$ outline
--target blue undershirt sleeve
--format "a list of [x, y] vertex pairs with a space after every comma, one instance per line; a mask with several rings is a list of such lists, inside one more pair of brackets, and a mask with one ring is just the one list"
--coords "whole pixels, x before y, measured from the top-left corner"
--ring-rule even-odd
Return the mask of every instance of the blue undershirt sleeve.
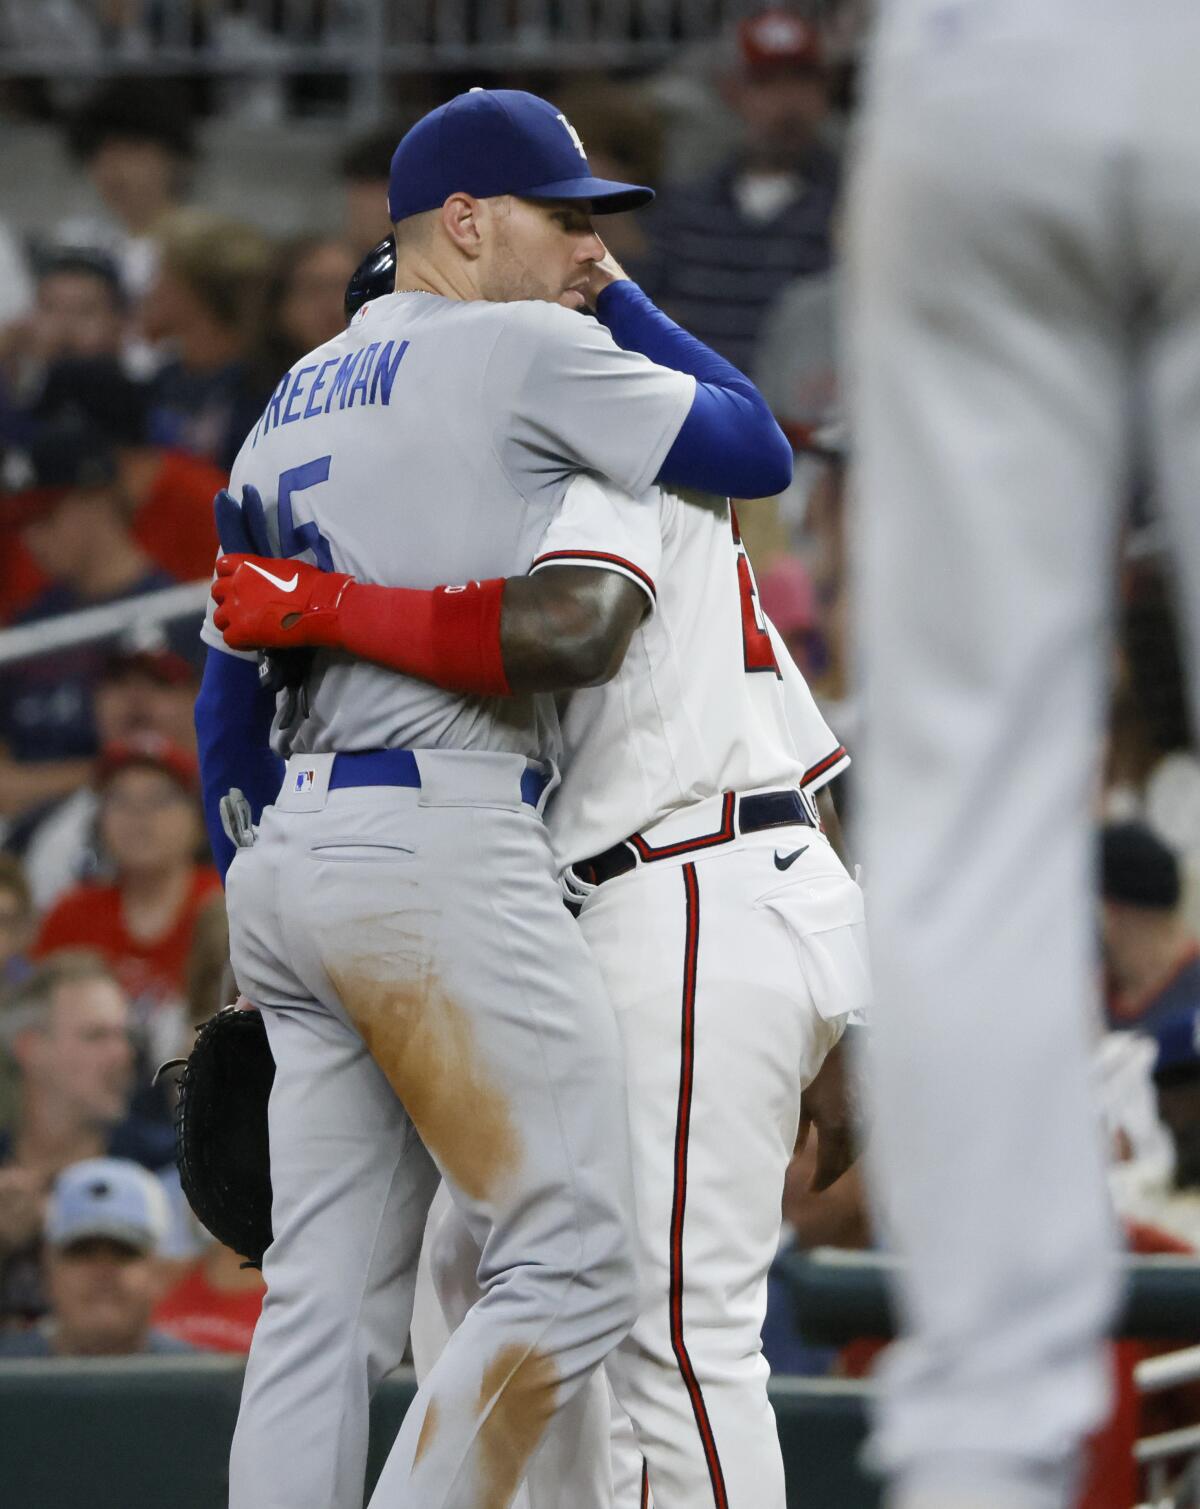
[[216, 865], [223, 881], [236, 851], [222, 828], [219, 811], [220, 800], [236, 785], [247, 796], [255, 823], [260, 819], [263, 808], [275, 800], [282, 780], [283, 764], [270, 748], [269, 737], [275, 706], [275, 696], [260, 689], [256, 663], [209, 647], [195, 711], [205, 824]]
[[693, 375], [698, 383], [694, 402], [659, 472], [661, 482], [739, 498], [774, 496], [791, 484], [793, 450], [754, 384], [740, 371], [665, 315], [636, 283], [626, 279], [609, 285], [597, 299], [596, 316], [623, 349], [637, 351], [661, 366]]

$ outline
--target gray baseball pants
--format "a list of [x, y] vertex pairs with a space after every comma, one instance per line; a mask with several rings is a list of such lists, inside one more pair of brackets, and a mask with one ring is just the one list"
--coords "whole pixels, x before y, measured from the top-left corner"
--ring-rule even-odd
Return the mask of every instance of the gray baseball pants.
[[875, 1449], [903, 1509], [1056, 1509], [1069, 1502], [1075, 1449], [1104, 1413], [1107, 1386], [1100, 1341], [1115, 1307], [1114, 1236], [1087, 1067], [1097, 1029], [1092, 815], [1102, 744], [1118, 534], [1136, 462], [1146, 462], [1172, 528], [1187, 588], [1186, 626], [1196, 666], [1200, 634], [1200, 11], [1191, 0], [894, 1], [876, 44], [850, 225], [851, 348], [858, 540], [856, 602], [868, 740], [861, 766], [876, 1005], [873, 1164], [877, 1201], [909, 1268], [901, 1290], [906, 1335], [885, 1361]]
[[268, 1292], [252, 1348], [231, 1459], [231, 1509], [362, 1509], [369, 1391], [402, 1360], [421, 1236], [439, 1172], [482, 1250], [482, 1297], [421, 1386], [371, 1500], [373, 1509], [504, 1509], [547, 1425], [633, 1323], [636, 1307], [630, 1162], [619, 1037], [598, 973], [560, 896], [542, 820], [519, 794], [526, 762], [514, 756], [419, 752], [422, 789], [376, 787], [326, 791], [330, 757], [293, 757], [279, 802], [264, 814], [257, 843], [236, 857], [228, 879], [233, 961], [241, 990], [262, 1007], [278, 1071], [270, 1105], [274, 1240], [263, 1263]]

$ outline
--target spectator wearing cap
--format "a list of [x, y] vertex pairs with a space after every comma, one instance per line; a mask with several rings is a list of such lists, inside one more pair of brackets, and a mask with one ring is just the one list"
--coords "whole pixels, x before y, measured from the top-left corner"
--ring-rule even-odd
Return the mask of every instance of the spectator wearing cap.
[[174, 1054], [183, 1040], [188, 960], [198, 913], [221, 886], [215, 870], [197, 860], [205, 837], [199, 804], [197, 764], [189, 752], [161, 737], [143, 735], [104, 748], [97, 767], [99, 849], [112, 880], [85, 883], [64, 894], [43, 920], [34, 947], [35, 957], [46, 957], [61, 949], [84, 947], [96, 950], [107, 960], [133, 1003], [138, 1023], [149, 1032], [151, 1058], [159, 1063]]
[[129, 1114], [134, 1078], [133, 1019], [129, 1001], [103, 959], [95, 952], [73, 951], [43, 962], [8, 998], [0, 1014], [0, 1036], [19, 1078], [19, 1110], [10, 1128], [0, 1132], [0, 1325], [33, 1319], [46, 1308], [37, 1253], [46, 1197], [56, 1176], [71, 1163], [103, 1155], [130, 1158], [174, 1182], [173, 1137], [170, 1127]]
[[55, 239], [68, 244], [99, 246], [109, 251], [117, 262], [125, 290], [132, 299], [141, 298], [152, 282], [157, 262], [157, 236], [168, 215], [184, 203], [194, 151], [190, 111], [177, 86], [150, 80], [118, 79], [103, 87], [75, 116], [68, 129], [68, 147], [85, 168], [103, 206], [103, 216], [73, 218], [58, 228]]
[[[93, 692], [94, 715], [100, 747], [145, 736], [163, 738], [193, 753], [195, 737], [193, 711], [199, 680], [195, 667], [171, 650], [161, 630], [132, 630], [112, 646]], [[97, 846], [98, 795], [91, 781], [52, 808], [29, 832], [23, 863], [37, 912], [45, 913], [69, 889], [97, 873], [101, 864]]]
[[160, 270], [141, 307], [142, 325], [149, 339], [165, 342], [175, 354], [153, 381], [147, 434], [151, 444], [184, 450], [228, 471], [249, 430], [256, 422], [279, 374], [264, 382], [260, 369], [265, 298], [272, 257], [267, 239], [254, 228], [207, 211], [192, 209], [174, 213], [162, 228]]
[[1182, 1010], [1200, 1006], [1200, 943], [1189, 926], [1183, 911], [1179, 863], [1175, 854], [1148, 827], [1135, 821], [1105, 825], [1101, 837], [1102, 938], [1107, 981], [1107, 1009], [1110, 1028], [1154, 1032], [1158, 1024]]
[[787, 11], [769, 10], [740, 23], [736, 35], [736, 59], [720, 80], [723, 95], [744, 123], [744, 142], [736, 157], [709, 179], [661, 194], [650, 224], [655, 250], [640, 275], [648, 293], [678, 321], [745, 372], [753, 370], [754, 355], [768, 305], [793, 278], [824, 272], [832, 261], [831, 223], [839, 185], [838, 162], [821, 138], [830, 110], [829, 78], [820, 37], [811, 23]]
[[34, 1327], [0, 1336], [0, 1358], [102, 1357], [191, 1352], [187, 1343], [151, 1327], [151, 1315], [163, 1281], [158, 1256], [171, 1219], [162, 1185], [135, 1163], [120, 1158], [93, 1158], [69, 1166], [59, 1177], [47, 1204], [44, 1225], [44, 1270], [50, 1312]]
[[[114, 455], [104, 436], [80, 419], [64, 419], [41, 429], [26, 453], [9, 452], [5, 459], [6, 491], [0, 495], [0, 523], [16, 530], [50, 584], [16, 618], [17, 623], [32, 623], [89, 607], [129, 599], [172, 585], [172, 578], [153, 564], [129, 531], [127, 503], [120, 488]], [[32, 659], [5, 673], [0, 691], [0, 749], [6, 757], [0, 767], [0, 814], [16, 819], [71, 793], [90, 778], [90, 761], [97, 748], [91, 695], [106, 652], [102, 643], [87, 643]], [[194, 625], [178, 625], [172, 630], [177, 646], [195, 654]]]

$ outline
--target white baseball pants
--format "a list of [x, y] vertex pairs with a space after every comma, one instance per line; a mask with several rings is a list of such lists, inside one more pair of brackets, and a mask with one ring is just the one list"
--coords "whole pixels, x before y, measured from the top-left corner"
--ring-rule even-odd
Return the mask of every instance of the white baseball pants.
[[[578, 922], [614, 1003], [622, 1039], [632, 1141], [642, 1308], [633, 1329], [604, 1365], [612, 1391], [637, 1438], [610, 1440], [604, 1392], [596, 1378], [576, 1405], [574, 1450], [550, 1454], [569, 1422], [558, 1420], [528, 1474], [529, 1509], [603, 1509], [610, 1453], [618, 1509], [784, 1509], [783, 1466], [760, 1341], [768, 1270], [778, 1245], [783, 1180], [797, 1134], [802, 1091], [842, 1033], [844, 1013], [866, 1006], [869, 988], [863, 936], [861, 895], [822, 836], [801, 826], [746, 835], [732, 845], [647, 864], [594, 890]], [[433, 1253], [433, 1276], [453, 1320], [468, 1302], [470, 1256], [452, 1219]], [[707, 830], [705, 808], [697, 805], [653, 831], [656, 846]], [[805, 850], [781, 873], [774, 856]]]
[[877, 1201], [909, 1266], [902, 1290], [906, 1337], [886, 1358], [875, 1449], [904, 1508], [1055, 1509], [1069, 1501], [1074, 1450], [1105, 1409], [1100, 1339], [1114, 1309], [1114, 1234], [1087, 1071], [1096, 1022], [1092, 808], [1103, 729], [1117, 535], [1135, 462], [1144, 455], [1171, 521], [1186, 581], [1193, 662], [1200, 649], [1200, 355], [1200, 13], [1191, 0], [1010, 0], [995, 4], [896, 0], [878, 38], [850, 219], [851, 364], [858, 528], [856, 599], [868, 739], [861, 771], [876, 983], [873, 1168]]
[[236, 856], [228, 883], [234, 965], [242, 991], [262, 1006], [278, 1070], [270, 1105], [274, 1240], [263, 1263], [268, 1292], [252, 1347], [231, 1461], [231, 1509], [362, 1509], [370, 1388], [401, 1359], [408, 1331], [418, 1247], [439, 1172], [479, 1248], [482, 1296], [423, 1383], [371, 1500], [374, 1509], [505, 1509], [547, 1424], [632, 1324], [636, 1304], [631, 1185], [620, 1040], [598, 973], [561, 899], [541, 818], [519, 798], [525, 762], [515, 757], [421, 752], [421, 790], [387, 787], [324, 791], [329, 758], [292, 759], [285, 791], [299, 766], [316, 767], [315, 789], [267, 809], [256, 845]]

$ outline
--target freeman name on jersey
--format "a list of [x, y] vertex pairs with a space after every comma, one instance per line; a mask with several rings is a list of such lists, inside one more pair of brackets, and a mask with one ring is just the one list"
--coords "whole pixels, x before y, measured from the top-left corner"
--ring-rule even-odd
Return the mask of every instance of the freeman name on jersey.
[[255, 428], [252, 445], [256, 445], [259, 438], [279, 426], [328, 414], [335, 406], [339, 411], [359, 405], [388, 405], [399, 366], [409, 346], [409, 340], [374, 342], [341, 356], [334, 356], [323, 362], [302, 366], [284, 375]]

